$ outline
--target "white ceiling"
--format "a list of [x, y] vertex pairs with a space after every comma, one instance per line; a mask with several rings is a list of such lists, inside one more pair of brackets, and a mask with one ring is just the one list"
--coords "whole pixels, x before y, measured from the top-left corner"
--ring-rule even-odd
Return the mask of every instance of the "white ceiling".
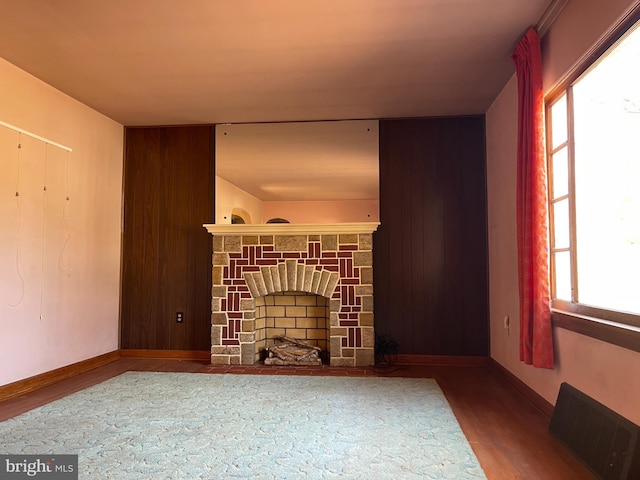
[[513, 72], [510, 55], [514, 45], [529, 25], [536, 25], [551, 0], [0, 0], [0, 56], [67, 94], [126, 126], [435, 116], [484, 113]]
[[[510, 55], [517, 41], [529, 26], [537, 24], [552, 0], [0, 0], [0, 57], [125, 126], [203, 124], [388, 118], [483, 114], [513, 73]], [[315, 189], [334, 188], [339, 168], [343, 175], [345, 163], [338, 161], [324, 169], [314, 167]], [[286, 181], [287, 172], [294, 174], [299, 166], [282, 168], [279, 178], [267, 178], [268, 171], [255, 185]], [[244, 173], [257, 170], [258, 158], [243, 159]]]

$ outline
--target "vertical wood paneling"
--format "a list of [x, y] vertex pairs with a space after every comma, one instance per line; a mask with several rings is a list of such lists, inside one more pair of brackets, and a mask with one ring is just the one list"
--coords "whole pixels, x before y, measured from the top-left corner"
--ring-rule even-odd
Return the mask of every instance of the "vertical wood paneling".
[[447, 355], [488, 355], [488, 314], [487, 247], [484, 116], [473, 117], [388, 120], [380, 122], [380, 207], [381, 225], [374, 238], [375, 333], [390, 335], [398, 341], [401, 353]]
[[[123, 259], [121, 307], [121, 349], [140, 349], [208, 350], [210, 346], [211, 237], [201, 225], [213, 221], [214, 209], [214, 171], [213, 126], [185, 127], [127, 128], [125, 146]], [[184, 324], [176, 323], [175, 316], [177, 311], [184, 312]]]

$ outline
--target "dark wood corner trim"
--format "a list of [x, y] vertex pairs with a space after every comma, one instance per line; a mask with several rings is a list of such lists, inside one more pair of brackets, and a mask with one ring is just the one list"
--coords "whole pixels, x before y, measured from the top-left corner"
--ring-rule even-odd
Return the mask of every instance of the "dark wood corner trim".
[[553, 413], [554, 406], [536, 392], [503, 366], [492, 358], [490, 360], [491, 367], [504, 377], [507, 382], [509, 383], [543, 414], [550, 419]]
[[402, 365], [422, 365], [445, 366], [485, 366], [489, 365], [489, 357], [477, 356], [459, 356], [437, 355], [399, 354], [395, 363]]
[[202, 361], [206, 360], [210, 361], [211, 357], [211, 353], [206, 350], [172, 350], [150, 349], [120, 349], [119, 353], [121, 357], [134, 358], [161, 359], [191, 360], [198, 361]]
[[640, 353], [640, 328], [611, 321], [597, 319], [574, 313], [564, 312], [552, 310], [552, 321], [554, 326], [576, 332], [609, 343], [635, 351]]
[[88, 371], [115, 361], [120, 357], [118, 350], [94, 357], [69, 365], [24, 379], [0, 387], [0, 402], [10, 398], [22, 395]]

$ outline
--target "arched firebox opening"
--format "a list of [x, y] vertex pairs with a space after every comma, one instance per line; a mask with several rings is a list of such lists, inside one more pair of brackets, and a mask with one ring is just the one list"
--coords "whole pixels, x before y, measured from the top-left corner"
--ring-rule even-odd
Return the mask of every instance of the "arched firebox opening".
[[282, 343], [279, 339], [283, 336], [296, 339], [302, 342], [318, 348], [320, 357], [325, 364], [329, 363], [330, 354], [329, 327], [329, 300], [324, 296], [303, 292], [289, 291], [270, 294], [255, 299], [256, 311], [255, 331], [256, 347], [256, 361], [263, 361], [268, 355], [269, 349]]

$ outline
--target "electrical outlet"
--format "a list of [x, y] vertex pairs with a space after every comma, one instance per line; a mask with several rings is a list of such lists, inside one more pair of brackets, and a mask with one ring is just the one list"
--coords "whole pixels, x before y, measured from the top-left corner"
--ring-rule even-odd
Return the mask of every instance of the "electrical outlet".
[[184, 312], [176, 312], [176, 322], [179, 323], [183, 323], [184, 318], [183, 313]]

